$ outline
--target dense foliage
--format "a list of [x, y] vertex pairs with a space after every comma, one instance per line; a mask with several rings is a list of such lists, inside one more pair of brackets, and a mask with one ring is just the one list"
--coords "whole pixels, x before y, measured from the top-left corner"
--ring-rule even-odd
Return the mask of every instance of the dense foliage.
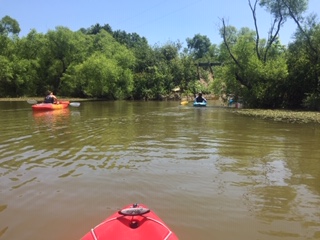
[[[238, 101], [243, 101], [247, 106], [263, 108], [299, 108], [320, 109], [320, 25], [315, 15], [303, 16], [308, 4], [308, 0], [248, 0], [255, 26], [254, 30], [244, 27], [240, 29], [226, 25], [225, 20], [221, 19], [222, 25], [220, 32], [222, 40], [220, 45], [212, 44], [207, 36], [198, 34], [186, 39], [186, 47], [180, 42], [168, 42], [162, 45], [150, 46], [146, 38], [134, 33], [129, 33], [119, 30], [114, 31], [108, 24], [102, 26], [98, 24], [74, 32], [67, 28], [60, 26], [44, 34], [32, 29], [27, 36], [19, 37], [20, 28], [17, 21], [6, 15], [0, 21], [0, 97], [43, 96], [47, 89], [53, 90], [56, 95], [68, 97], [99, 98], [114, 100], [119, 99], [163, 99], [173, 94], [173, 89], [178, 87], [183, 94], [192, 95], [200, 91], [217, 95], [225, 99], [231, 95]], [[258, 6], [269, 12], [273, 19], [267, 39], [260, 38], [257, 10]], [[292, 42], [287, 46], [282, 45], [279, 35], [284, 24], [290, 18], [296, 23], [297, 29]]]

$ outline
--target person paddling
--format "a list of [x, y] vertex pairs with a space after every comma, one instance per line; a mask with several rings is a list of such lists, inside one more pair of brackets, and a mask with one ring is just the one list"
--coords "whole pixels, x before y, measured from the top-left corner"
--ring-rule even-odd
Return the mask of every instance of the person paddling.
[[44, 100], [44, 103], [52, 103], [57, 104], [57, 98], [55, 95], [54, 96], [52, 91], [48, 91], [47, 94], [47, 95]]
[[198, 95], [195, 99], [195, 102], [206, 102], [207, 101], [203, 96], [202, 98], [202, 93], [200, 93], [202, 92], [198, 93]]

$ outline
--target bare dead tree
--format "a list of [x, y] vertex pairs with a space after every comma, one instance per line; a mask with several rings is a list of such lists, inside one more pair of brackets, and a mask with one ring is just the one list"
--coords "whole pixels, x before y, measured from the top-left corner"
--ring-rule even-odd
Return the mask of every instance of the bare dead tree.
[[260, 41], [259, 32], [256, 13], [256, 7], [259, 1], [260, 0], [255, 0], [254, 4], [251, 3], [251, 0], [248, 0], [249, 5], [253, 16], [256, 34], [256, 52], [258, 59], [264, 62], [268, 61], [267, 60], [268, 54], [272, 45], [276, 40], [279, 34], [281, 27], [285, 21], [281, 9], [281, 0], [277, 0], [277, 17], [275, 17], [271, 25], [268, 35], [267, 44], [265, 49], [263, 53], [263, 58], [261, 58], [261, 55], [259, 47]]
[[301, 25], [301, 24], [298, 18], [294, 13], [290, 6], [287, 2], [288, 1], [283, 0], [283, 1], [285, 5], [288, 9], [289, 14], [290, 16], [294, 21], [297, 25], [302, 34], [304, 35], [310, 48], [314, 53], [317, 57], [318, 59], [319, 54], [318, 50], [314, 46], [311, 39], [309, 34], [306, 33], [306, 32]]
[[252, 12], [253, 17], [254, 21], [255, 28], [256, 34], [256, 52], [258, 59], [261, 59], [260, 54], [259, 45], [260, 39], [258, 27], [257, 23], [256, 12], [256, 6], [258, 2], [258, 0], [255, 1], [254, 5], [252, 5], [250, 0], [248, 0], [249, 5]]
[[[220, 19], [222, 20], [223, 27], [222, 32], [223, 30], [222, 35], [224, 43], [230, 56], [239, 69], [242, 71], [244, 70], [243, 66], [242, 66], [232, 52], [230, 47], [229, 42], [227, 38], [227, 34], [228, 35], [226, 31], [227, 27], [226, 26], [225, 20], [224, 18]], [[236, 80], [240, 82], [241, 84], [245, 86], [249, 89], [253, 88], [252, 87], [252, 86], [249, 81], [248, 81], [242, 77], [241, 76], [238, 71], [235, 73], [236, 79]]]
[[243, 68], [236, 58], [231, 51], [229, 44], [229, 40], [228, 42], [227, 38], [226, 25], [225, 20], [226, 19], [222, 18], [223, 30], [223, 35], [222, 33], [223, 37], [224, 43], [227, 49], [229, 54], [237, 66], [241, 69], [243, 69]]

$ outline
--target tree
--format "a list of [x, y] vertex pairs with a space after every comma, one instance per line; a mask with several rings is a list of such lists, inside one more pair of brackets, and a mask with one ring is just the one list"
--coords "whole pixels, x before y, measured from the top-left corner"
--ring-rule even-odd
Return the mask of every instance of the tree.
[[[292, 12], [300, 20], [302, 12], [306, 10], [307, 0], [256, 0], [254, 1], [248, 0], [249, 6], [251, 10], [255, 27], [255, 31], [251, 32], [244, 28], [238, 32], [238, 36], [235, 35], [233, 29], [227, 26], [223, 18], [222, 21], [221, 35], [227, 52], [232, 60], [229, 64], [229, 70], [233, 73], [236, 80], [247, 89], [246, 96], [248, 102], [252, 105], [263, 107], [278, 107], [282, 104], [284, 96], [283, 91], [285, 82], [288, 75], [288, 71], [285, 56], [286, 51], [285, 47], [281, 45], [279, 38], [279, 33], [288, 17], [292, 17]], [[274, 17], [269, 31], [267, 39], [260, 39], [259, 26], [258, 28], [257, 7], [258, 4], [266, 9]]]
[[[319, 38], [317, 38], [317, 32], [319, 28], [316, 22], [316, 17], [312, 15], [306, 18], [302, 14], [307, 10], [308, 0], [265, 0], [261, 1], [261, 5], [267, 8], [267, 9], [273, 16], [284, 19], [291, 18], [297, 24], [297, 29], [295, 36], [296, 41], [289, 46], [289, 55], [290, 75], [288, 83], [288, 89], [286, 102], [287, 106], [300, 106], [307, 93], [308, 96], [306, 100], [311, 99], [318, 99], [319, 104], [320, 106], [320, 83], [319, 58], [320, 49], [319, 44]], [[305, 74], [301, 75], [302, 71]]]
[[7, 97], [10, 93], [8, 95], [8, 91], [9, 92], [7, 87], [11, 82], [13, 78], [11, 62], [10, 61], [7, 57], [0, 55], [0, 97]]
[[78, 30], [85, 34], [91, 35], [95, 35], [99, 33], [102, 30], [104, 30], [110, 33], [111, 35], [113, 32], [111, 26], [108, 24], [104, 24], [106, 25], [102, 26], [98, 23], [94, 25], [93, 25], [90, 27], [86, 29], [84, 28], [80, 28], [82, 29]]
[[[278, 50], [275, 44], [269, 46], [260, 44], [257, 48], [256, 32], [243, 28], [235, 34], [233, 29], [235, 28], [226, 26], [223, 18], [222, 20], [223, 26], [221, 29], [221, 34], [224, 40], [225, 49], [231, 58], [224, 62], [224, 68], [229, 69], [225, 71], [227, 79], [225, 80], [225, 84], [220, 84], [220, 88], [224, 86], [226, 93], [231, 92], [241, 95], [248, 105], [262, 107], [278, 107], [281, 103], [282, 94], [281, 94], [284, 81], [287, 75], [287, 68], [284, 51]], [[263, 58], [260, 53], [268, 51]], [[235, 80], [239, 83], [237, 84], [233, 81]]]
[[7, 36], [11, 34], [14, 35], [18, 35], [20, 31], [19, 23], [14, 19], [6, 15], [6, 16], [1, 19], [0, 22], [0, 33], [1, 35], [5, 35]]
[[191, 39], [192, 38], [187, 38], [186, 40], [188, 49], [189, 49], [191, 55], [193, 55], [195, 59], [199, 59], [205, 57], [205, 56], [209, 51], [211, 44], [210, 40], [207, 36], [198, 34], [197, 34]]
[[[296, 20], [302, 19], [302, 14], [307, 10], [308, 0], [260, 0], [260, 6], [264, 7], [273, 17], [273, 21], [269, 31], [267, 43], [263, 57], [265, 61], [269, 50], [273, 44], [278, 38], [279, 33], [281, 28], [290, 16], [293, 20], [295, 16]], [[257, 49], [259, 44], [259, 32], [257, 23], [256, 12], [256, 7], [258, 0], [256, 0], [253, 6], [249, 0], [249, 4], [252, 11], [255, 26], [257, 35]]]
[[[17, 34], [20, 30], [19, 25], [15, 20], [7, 16], [1, 20], [0, 28], [2, 29], [0, 36], [1, 41], [0, 46], [0, 66], [0, 96], [20, 97], [24, 95], [33, 94], [35, 93], [35, 81], [37, 74], [36, 66], [38, 62], [30, 55], [26, 56], [26, 54], [29, 50], [17, 36]], [[38, 45], [37, 47], [39, 48], [42, 46]], [[12, 34], [12, 37], [9, 35]]]
[[133, 53], [124, 46], [118, 43], [108, 32], [102, 30], [97, 34], [91, 37], [92, 44], [89, 51], [91, 55], [82, 61], [76, 61], [72, 62], [62, 78], [62, 92], [66, 94], [76, 95], [86, 97], [95, 97], [113, 99], [120, 99], [129, 97], [131, 95], [133, 86], [133, 76], [132, 71], [135, 61]]
[[41, 53], [41, 63], [40, 61], [42, 72], [41, 70], [40, 76], [42, 80], [42, 88], [41, 90], [42, 94], [49, 88], [56, 94], [58, 93], [61, 86], [61, 79], [66, 72], [68, 68], [71, 64], [75, 64], [81, 62], [88, 57], [92, 48], [92, 41], [89, 40], [90, 36], [86, 36], [81, 31], [73, 32], [69, 29], [64, 27], [56, 27], [56, 29], [48, 31], [45, 37], [45, 42], [46, 46]]
[[116, 60], [108, 58], [103, 53], [95, 53], [82, 63], [71, 67], [64, 76], [63, 80], [65, 83], [63, 87], [65, 93], [73, 95], [74, 94], [80, 94], [85, 97], [93, 97], [113, 99], [119, 99], [127, 97], [131, 94], [133, 83], [132, 74], [129, 69], [123, 69], [118, 65]]
[[320, 108], [320, 61], [319, 57], [320, 49], [320, 24], [315, 22], [315, 18], [311, 16], [308, 20], [302, 31], [298, 27], [295, 37], [295, 41], [289, 45], [288, 51], [289, 79], [287, 86], [291, 94], [288, 95], [287, 104], [289, 106], [295, 105], [300, 106], [302, 102], [304, 106], [310, 109], [315, 110]]

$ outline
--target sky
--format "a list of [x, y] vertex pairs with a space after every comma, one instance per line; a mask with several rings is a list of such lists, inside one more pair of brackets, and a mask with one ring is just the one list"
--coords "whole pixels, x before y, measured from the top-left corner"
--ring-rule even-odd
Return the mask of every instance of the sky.
[[[163, 45], [169, 42], [181, 42], [184, 48], [186, 45], [186, 38], [192, 38], [197, 34], [206, 35], [214, 45], [222, 43], [222, 39], [219, 33], [222, 18], [227, 19], [227, 24], [237, 28], [246, 27], [254, 30], [254, 24], [251, 11], [247, 0], [138, 0], [134, 1], [126, 0], [11, 0], [0, 0], [0, 19], [7, 15], [18, 21], [21, 31], [18, 37], [25, 37], [33, 28], [39, 33], [45, 33], [49, 30], [54, 30], [58, 26], [66, 27], [73, 31], [77, 31], [81, 28], [88, 28], [98, 23], [102, 26], [106, 24], [110, 25], [113, 31], [120, 30], [129, 33], [136, 33], [146, 38], [150, 46], [159, 45]], [[260, 30], [260, 37], [266, 38], [269, 29], [271, 25], [271, 15], [263, 9], [259, 8], [257, 12], [258, 25]], [[296, 27], [295, 23], [291, 20], [286, 22], [280, 33], [280, 37], [281, 43], [286, 45], [293, 40], [292, 36], [295, 31]], [[309, 0], [309, 7], [307, 13], [317, 13], [319, 22], [320, 0]]]

